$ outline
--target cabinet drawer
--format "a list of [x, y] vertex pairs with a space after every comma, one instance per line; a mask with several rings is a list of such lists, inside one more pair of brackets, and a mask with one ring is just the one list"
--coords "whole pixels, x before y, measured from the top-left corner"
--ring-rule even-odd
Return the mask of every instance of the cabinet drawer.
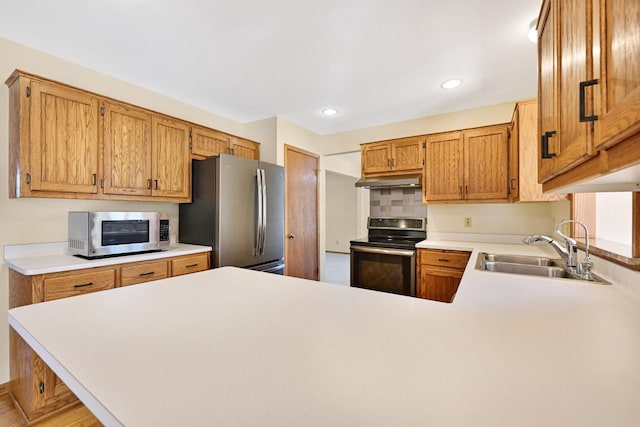
[[429, 265], [453, 268], [464, 270], [470, 256], [469, 252], [442, 250], [421, 250], [420, 263]]
[[109, 269], [107, 270], [88, 272], [59, 277], [44, 279], [44, 301], [48, 301], [109, 289], [115, 287], [115, 269]]
[[139, 263], [127, 266], [123, 266], [121, 270], [121, 285], [124, 286], [142, 283], [144, 282], [166, 278], [168, 277], [167, 261], [165, 260], [158, 261]]
[[173, 259], [171, 260], [172, 266], [172, 276], [177, 276], [196, 272], [206, 270], [209, 268], [209, 253], [203, 253], [201, 254], [192, 255]]

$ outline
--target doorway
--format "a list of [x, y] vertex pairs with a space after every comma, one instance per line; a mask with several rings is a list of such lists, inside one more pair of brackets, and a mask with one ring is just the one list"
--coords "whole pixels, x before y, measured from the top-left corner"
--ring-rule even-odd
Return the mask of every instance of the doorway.
[[285, 275], [314, 280], [318, 280], [319, 276], [318, 202], [318, 185], [319, 155], [285, 144], [284, 149], [285, 185]]

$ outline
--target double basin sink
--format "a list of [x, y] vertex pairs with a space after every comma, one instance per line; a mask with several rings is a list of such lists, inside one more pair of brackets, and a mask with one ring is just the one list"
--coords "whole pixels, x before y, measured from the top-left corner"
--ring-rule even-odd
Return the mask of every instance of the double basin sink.
[[553, 278], [571, 279], [584, 281], [596, 284], [610, 284], [610, 283], [592, 273], [581, 275], [568, 270], [564, 267], [561, 259], [555, 259], [543, 257], [516, 255], [490, 254], [485, 252], [480, 252], [476, 264], [476, 269], [480, 270], [505, 273], [539, 276]]

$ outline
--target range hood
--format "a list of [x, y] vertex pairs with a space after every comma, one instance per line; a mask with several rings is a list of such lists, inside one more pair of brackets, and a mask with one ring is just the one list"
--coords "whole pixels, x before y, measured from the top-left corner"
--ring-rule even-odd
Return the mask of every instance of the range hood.
[[355, 184], [356, 187], [367, 188], [405, 188], [414, 187], [418, 188], [421, 187], [422, 174], [415, 174], [413, 175], [391, 176], [384, 177], [366, 178], [359, 179]]

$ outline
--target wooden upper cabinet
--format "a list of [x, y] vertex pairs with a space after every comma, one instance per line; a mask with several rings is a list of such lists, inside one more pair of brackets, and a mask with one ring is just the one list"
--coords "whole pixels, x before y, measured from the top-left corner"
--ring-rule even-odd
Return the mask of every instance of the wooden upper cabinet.
[[[640, 3], [636, 0], [544, 0], [540, 16], [539, 37], [539, 65], [540, 151], [544, 154], [544, 146], [548, 144], [548, 156], [539, 160], [539, 179], [545, 191], [569, 188], [579, 183], [585, 192], [590, 180], [640, 163], [640, 60], [640, 31], [637, 26], [640, 21]], [[632, 188], [633, 182], [621, 182], [620, 188]]]
[[104, 194], [151, 196], [152, 157], [151, 142], [151, 115], [148, 111], [123, 104], [107, 101], [104, 105]]
[[420, 173], [423, 167], [424, 137], [418, 136], [364, 144], [361, 145], [362, 165], [362, 172], [363, 176], [382, 175], [388, 174], [393, 175], [412, 173]]
[[609, 148], [626, 138], [640, 132], [640, 2], [636, 0], [599, 0], [600, 8], [604, 15], [599, 18], [599, 61], [595, 58], [596, 65], [599, 69], [599, 91], [595, 90], [598, 119], [595, 123], [596, 135], [596, 149]]
[[66, 87], [32, 79], [29, 84], [30, 110], [30, 144], [29, 149], [30, 165], [23, 165], [22, 173], [29, 174], [30, 191], [68, 192], [75, 193], [97, 193], [98, 165], [99, 161], [98, 126], [98, 97]]
[[423, 202], [482, 201], [508, 201], [508, 184], [509, 150], [508, 125], [498, 125], [426, 136], [425, 173], [425, 182], [423, 186]]
[[463, 145], [462, 132], [450, 132], [441, 134], [429, 135], [426, 138], [425, 173], [423, 187], [424, 198], [425, 202], [430, 201], [440, 201], [459, 200], [463, 199], [464, 169]]
[[[593, 78], [593, 73], [589, 42], [592, 36], [591, 18], [592, 14], [591, 3], [580, 0], [549, 0], [544, 6], [540, 30], [539, 47], [539, 90], [541, 125], [540, 130], [540, 180], [544, 182], [594, 156], [593, 142], [588, 123], [580, 120], [581, 103], [580, 98], [581, 82], [587, 82]], [[592, 102], [583, 101], [584, 111], [588, 108], [592, 109]]]
[[362, 175], [372, 174], [376, 174], [388, 172], [391, 170], [391, 166], [392, 150], [391, 143], [387, 142], [380, 143], [375, 143], [365, 144], [361, 146], [362, 164]]
[[256, 142], [242, 138], [232, 136], [230, 139], [230, 150], [232, 155], [249, 159], [260, 160], [260, 144]]
[[189, 148], [189, 131], [190, 127], [188, 123], [158, 115], [152, 115], [152, 195], [162, 197], [181, 199], [190, 199], [191, 181], [191, 164]]
[[508, 126], [503, 125], [464, 131], [464, 164], [465, 198], [473, 200], [483, 200], [508, 199], [508, 155], [509, 151], [508, 138]]
[[195, 156], [207, 157], [211, 156], [215, 156], [222, 153], [229, 153], [230, 147], [230, 136], [222, 132], [199, 126], [192, 126], [191, 130], [192, 154]]

